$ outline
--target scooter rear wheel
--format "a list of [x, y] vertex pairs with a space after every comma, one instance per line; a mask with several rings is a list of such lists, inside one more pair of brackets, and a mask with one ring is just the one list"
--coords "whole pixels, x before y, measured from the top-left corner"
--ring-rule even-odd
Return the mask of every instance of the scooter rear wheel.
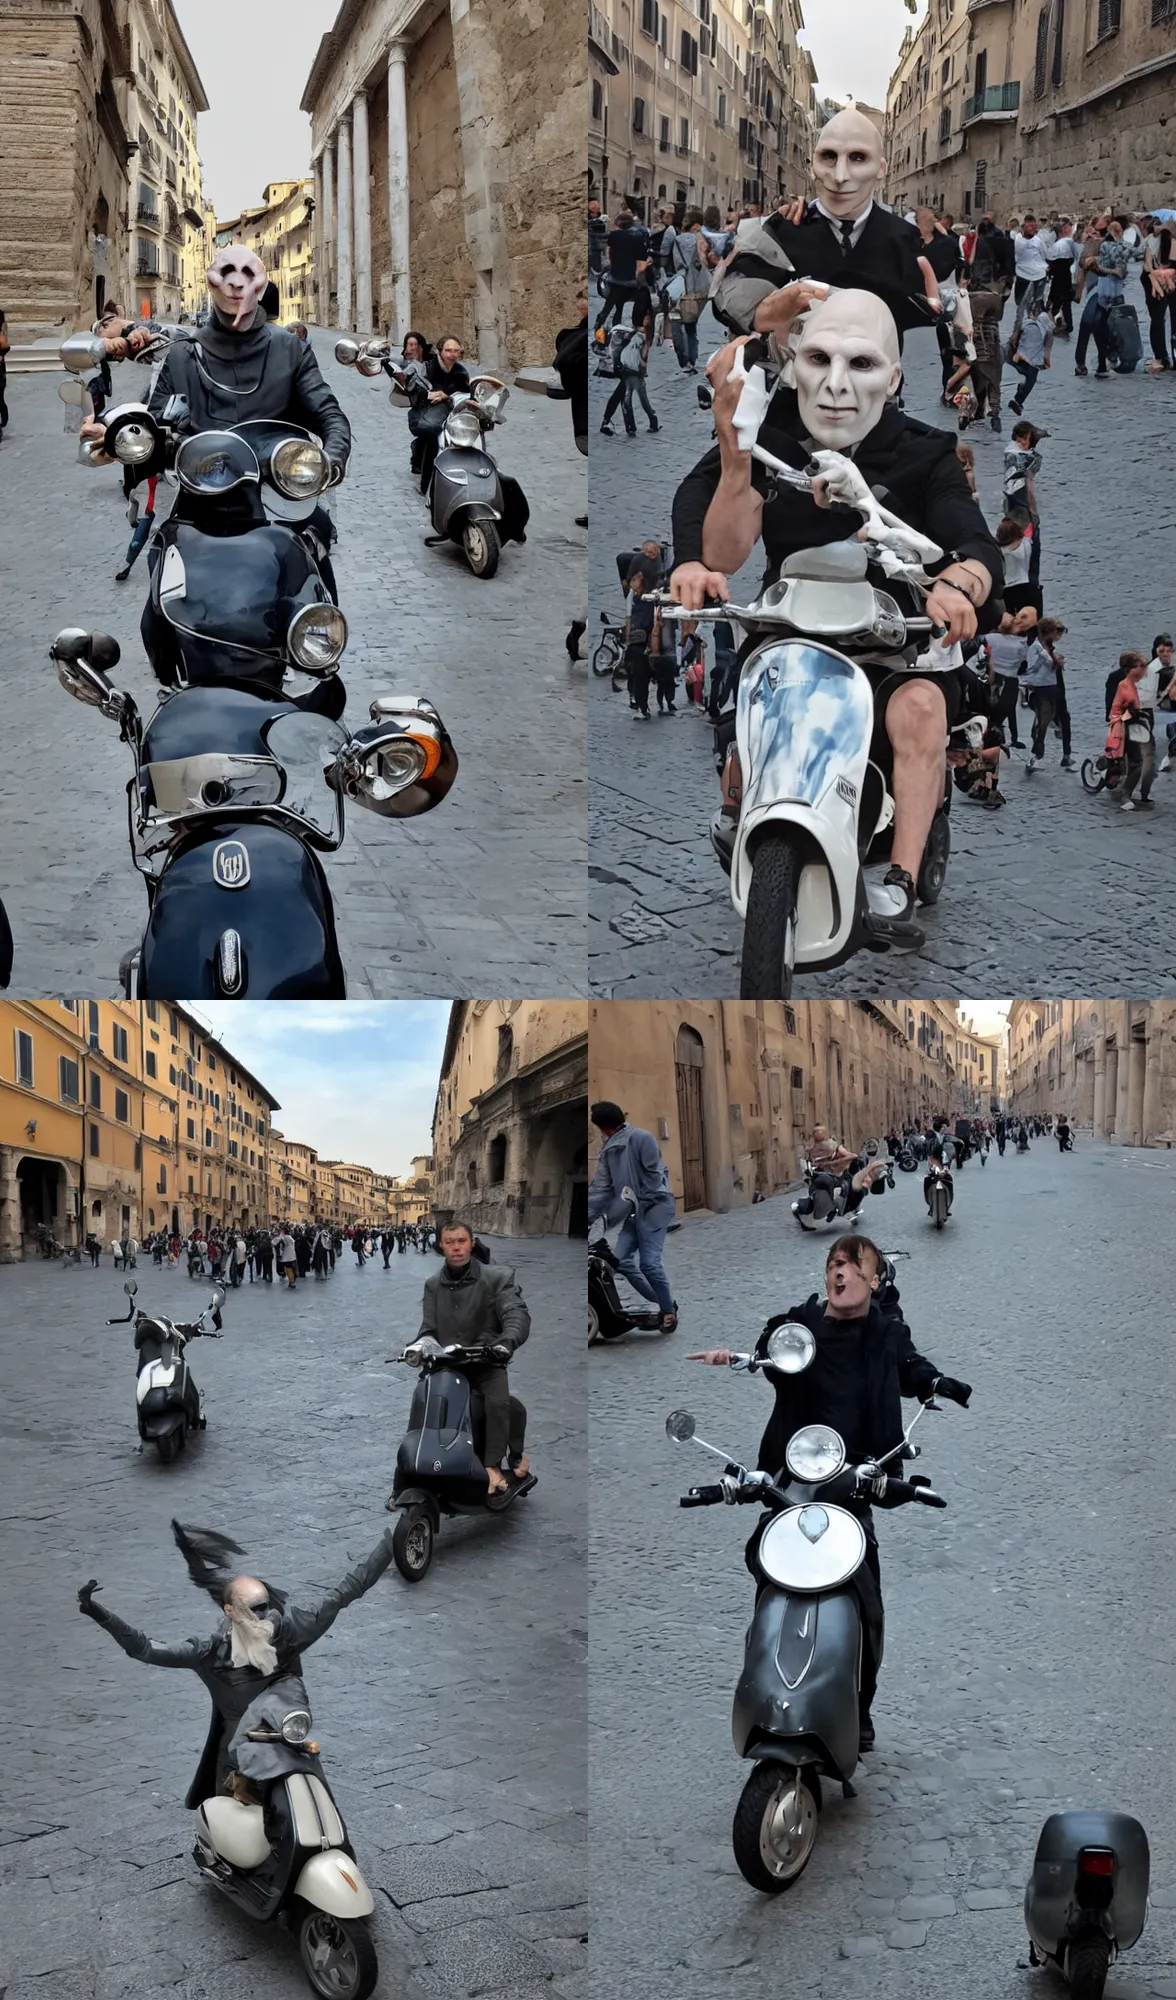
[[343, 1920], [316, 1909], [307, 1912], [299, 1926], [298, 1941], [303, 1967], [312, 1990], [324, 2000], [367, 2000], [374, 1990], [378, 1975], [378, 1960], [368, 1925], [365, 1921]]
[[1074, 1947], [1069, 1956], [1069, 1983], [1072, 2000], [1102, 2000], [1110, 1961], [1110, 1949], [1108, 1940], [1100, 1935], [1082, 1941]]
[[169, 1433], [157, 1436], [155, 1442], [160, 1461], [165, 1464], [172, 1462], [182, 1450], [185, 1442], [183, 1428], [178, 1428]]
[[788, 833], [768, 832], [755, 849], [742, 947], [741, 998], [747, 1000], [786, 999], [791, 998], [797, 939], [797, 900], [801, 861], [793, 838]]
[[483, 521], [469, 522], [462, 530], [462, 546], [471, 570], [478, 578], [487, 579], [493, 577], [498, 566], [500, 547], [497, 531], [491, 523]]
[[393, 1533], [393, 1556], [398, 1571], [406, 1581], [415, 1582], [423, 1578], [431, 1564], [434, 1542], [432, 1523], [427, 1513], [418, 1507], [400, 1510]]
[[1080, 768], [1080, 776], [1083, 787], [1088, 793], [1097, 794], [1105, 788], [1106, 782], [1105, 774], [1098, 771], [1092, 759], [1086, 758]]
[[801, 1775], [774, 1764], [759, 1764], [749, 1777], [736, 1808], [732, 1831], [733, 1852], [741, 1873], [751, 1886], [769, 1895], [785, 1892], [799, 1879], [812, 1855], [818, 1830], [819, 1802]]

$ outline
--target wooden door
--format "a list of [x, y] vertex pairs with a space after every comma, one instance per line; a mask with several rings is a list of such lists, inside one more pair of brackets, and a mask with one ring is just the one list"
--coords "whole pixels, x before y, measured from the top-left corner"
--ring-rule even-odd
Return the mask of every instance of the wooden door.
[[675, 1069], [679, 1131], [683, 1177], [683, 1206], [687, 1211], [707, 1206], [705, 1159], [705, 1139], [702, 1098], [704, 1049], [701, 1037], [694, 1030], [684, 1026], [678, 1032], [675, 1054]]

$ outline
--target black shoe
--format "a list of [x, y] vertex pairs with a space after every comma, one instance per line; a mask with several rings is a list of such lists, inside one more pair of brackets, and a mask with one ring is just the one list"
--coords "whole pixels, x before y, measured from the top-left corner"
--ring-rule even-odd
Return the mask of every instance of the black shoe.
[[876, 1732], [870, 1716], [867, 1712], [860, 1717], [859, 1726], [859, 1754], [863, 1754], [874, 1748], [876, 1741]]
[[660, 430], [660, 422], [655, 418], [650, 420], [648, 427], [650, 434], [657, 434]]
[[1075, 364], [1074, 372], [1078, 376], [1087, 376], [1088, 370], [1086, 366], [1082, 364]]
[[130, 567], [129, 565], [115, 573], [115, 580], [121, 582], [128, 580], [130, 573]]
[[925, 933], [914, 921], [916, 895], [914, 882], [907, 872], [892, 864], [880, 885], [874, 884], [867, 887], [867, 908], [863, 923], [868, 946], [884, 949], [917, 950], [925, 943]]
[[584, 515], [575, 517], [575, 525], [585, 529], [588, 527], [588, 515]]
[[709, 832], [712, 845], [725, 873], [729, 874], [731, 869], [737, 825], [736, 819], [724, 811], [718, 811], [710, 823]]
[[1008, 409], [1019, 416], [1022, 414], [1023, 405], [1014, 398], [1008, 404]]
[[600, 434], [613, 437], [615, 433], [611, 424], [607, 422], [603, 422], [600, 426]]

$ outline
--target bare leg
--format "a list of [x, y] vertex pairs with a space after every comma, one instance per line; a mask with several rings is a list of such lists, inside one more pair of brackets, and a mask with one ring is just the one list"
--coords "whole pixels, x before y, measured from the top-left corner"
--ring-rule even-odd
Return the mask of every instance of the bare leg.
[[943, 794], [947, 728], [946, 706], [943, 692], [929, 680], [914, 680], [894, 691], [886, 708], [886, 729], [894, 751], [893, 793], [895, 805], [892, 863], [915, 878], [918, 874], [931, 824]]

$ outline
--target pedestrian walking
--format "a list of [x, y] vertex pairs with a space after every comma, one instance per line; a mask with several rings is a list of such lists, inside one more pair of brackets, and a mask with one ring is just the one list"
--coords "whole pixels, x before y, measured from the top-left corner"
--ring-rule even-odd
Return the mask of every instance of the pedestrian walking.
[[1055, 241], [1045, 252], [1049, 276], [1046, 303], [1059, 336], [1070, 338], [1073, 332], [1074, 281], [1082, 248], [1074, 233], [1074, 225], [1071, 219], [1062, 217]]
[[1035, 613], [1030, 609], [1016, 614], [1006, 610], [1001, 619], [999, 629], [986, 637], [983, 649], [990, 684], [994, 691], [993, 720], [1009, 728], [1011, 748], [1024, 748], [1017, 734], [1017, 716], [1022, 674], [1027, 663], [1028, 651], [1027, 631], [1035, 624]]
[[[1044, 759], [1046, 735], [1058, 712], [1058, 689], [1064, 660], [1054, 651], [1066, 628], [1053, 618], [1041, 618], [1037, 626], [1036, 638], [1029, 644], [1024, 680], [1035, 719], [1031, 739], [1031, 751], [1026, 770], [1031, 771]], [[1069, 716], [1067, 708], [1063, 752], [1064, 759], [1070, 767]]]
[[647, 593], [644, 572], [638, 571], [630, 577], [630, 605], [625, 627], [625, 645], [624, 664], [629, 692], [630, 706], [640, 719], [650, 719], [649, 700], [652, 637], [656, 623], [660, 627], [660, 618], [657, 608]]
[[639, 266], [645, 263], [649, 255], [649, 236], [630, 210], [622, 209], [617, 216], [615, 226], [606, 234], [607, 270], [602, 272], [598, 287], [604, 297], [604, 304], [595, 321], [595, 329], [598, 335], [607, 328], [610, 316], [620, 320], [625, 306], [635, 295]]
[[1141, 717], [1138, 687], [1147, 669], [1147, 662], [1141, 653], [1126, 651], [1120, 656], [1119, 669], [1122, 676], [1111, 703], [1105, 750], [1108, 757], [1125, 758], [1126, 767], [1124, 787], [1120, 810], [1136, 811], [1136, 803], [1132, 795], [1137, 784], [1141, 786], [1140, 806], [1150, 806], [1150, 777], [1143, 788], [1144, 745], [1152, 732]]
[[1122, 226], [1112, 218], [1108, 223], [1093, 225], [1080, 262], [1080, 270], [1084, 284], [1084, 302], [1075, 352], [1075, 374], [1087, 376], [1086, 358], [1089, 342], [1093, 335], [1097, 354], [1096, 379], [1107, 379], [1108, 374], [1110, 306], [1123, 303], [1128, 253], [1122, 241]]
[[710, 267], [718, 261], [702, 233], [703, 212], [695, 209], [688, 212], [675, 242], [671, 260], [670, 298], [672, 338], [680, 369], [685, 373], [696, 374], [699, 348], [697, 323], [706, 305], [710, 284]]
[[1019, 376], [1020, 385], [1007, 406], [1018, 418], [1022, 413], [1024, 404], [1036, 385], [1040, 372], [1050, 369], [1050, 358], [1055, 331], [1053, 317], [1042, 302], [1031, 317], [1026, 316], [1012, 359]]
[[1176, 235], [1170, 223], [1156, 223], [1145, 242], [1143, 267], [1141, 278], [1148, 315], [1152, 358], [1146, 365], [1147, 372], [1162, 372], [1176, 367]]
[[1025, 318], [1036, 316], [1043, 304], [1049, 276], [1049, 269], [1039, 236], [1037, 218], [1026, 215], [1013, 242], [1015, 271], [1014, 286], [1015, 318], [1009, 345], [1010, 358], [1020, 339]]
[[675, 1208], [668, 1175], [656, 1140], [649, 1132], [630, 1126], [621, 1107], [610, 1101], [599, 1101], [590, 1108], [590, 1119], [601, 1133], [602, 1143], [598, 1164], [589, 1192], [589, 1222], [601, 1216], [607, 1224], [622, 1223], [617, 1245], [618, 1267], [633, 1289], [660, 1309], [662, 1331], [671, 1332], [678, 1326], [678, 1313], [664, 1269], [662, 1248]]

